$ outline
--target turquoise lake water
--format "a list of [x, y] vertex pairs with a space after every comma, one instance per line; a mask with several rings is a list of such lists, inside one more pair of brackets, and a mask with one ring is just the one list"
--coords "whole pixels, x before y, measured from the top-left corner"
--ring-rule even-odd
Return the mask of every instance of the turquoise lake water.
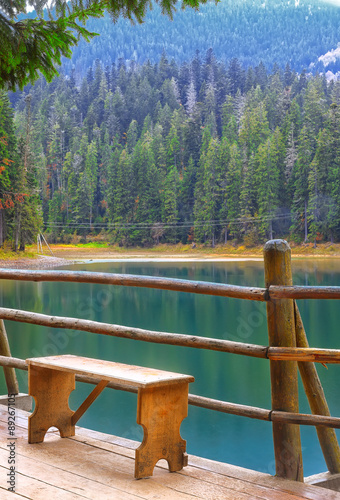
[[[159, 331], [181, 333], [268, 345], [265, 304], [235, 299], [147, 289], [71, 283], [0, 282], [0, 302], [3, 306], [55, 315], [84, 318]], [[271, 408], [269, 362], [265, 360], [217, 352], [153, 344], [86, 333], [51, 329], [11, 322], [5, 322], [13, 356], [23, 358], [69, 353], [180, 372], [194, 375], [195, 381], [189, 388], [190, 393], [241, 404]], [[271, 423], [225, 414], [189, 406], [189, 413], [181, 427], [182, 437], [187, 440], [188, 453], [275, 474]], [[66, 269], [162, 276], [252, 286], [264, 286], [263, 262], [184, 262], [178, 263], [104, 262], [71, 266]], [[136, 423], [136, 394], [106, 389], [79, 422], [81, 426], [137, 440], [142, 440], [142, 429]], [[340, 348], [340, 309], [338, 301], [309, 301], [298, 302], [311, 347]], [[293, 260], [294, 283], [301, 285], [340, 285], [340, 262], [333, 260]], [[317, 473], [327, 469], [313, 428], [301, 427], [305, 476]], [[339, 384], [340, 366], [329, 365], [328, 370], [320, 365], [318, 370], [333, 417], [340, 416], [340, 389]], [[70, 398], [70, 407], [75, 410], [94, 386], [79, 383]], [[27, 374], [18, 370], [20, 390], [27, 391]], [[300, 411], [308, 413], [309, 408], [301, 384]], [[0, 389], [2, 394], [6, 393], [4, 377], [0, 374]]]

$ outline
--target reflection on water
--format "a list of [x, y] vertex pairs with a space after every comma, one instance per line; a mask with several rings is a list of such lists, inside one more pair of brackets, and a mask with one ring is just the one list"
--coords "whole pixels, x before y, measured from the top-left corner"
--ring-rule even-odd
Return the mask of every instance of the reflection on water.
[[[0, 302], [2, 306], [18, 308], [54, 315], [77, 317], [159, 331], [172, 332], [227, 339], [267, 345], [265, 304], [255, 302], [157, 290], [72, 283], [41, 283], [0, 281]], [[232, 402], [270, 408], [269, 362], [263, 360], [222, 353], [147, 343], [80, 332], [51, 329], [6, 321], [13, 356], [22, 358], [69, 353], [192, 374], [196, 381], [189, 386], [191, 393]], [[189, 406], [189, 417], [182, 423], [181, 434], [187, 441], [187, 449], [190, 453], [274, 474], [273, 446], [270, 423], [223, 414]], [[148, 263], [102, 263], [72, 266], [68, 269], [162, 276], [252, 286], [264, 286], [262, 262]], [[142, 430], [136, 423], [136, 395], [106, 389], [79, 422], [82, 426], [138, 440], [142, 440]], [[337, 301], [320, 301], [300, 301], [299, 305], [311, 346], [319, 347], [338, 348], [340, 343], [337, 326], [340, 318]], [[293, 262], [294, 283], [302, 285], [340, 285], [340, 263], [336, 261], [297, 260]], [[302, 428], [302, 435], [305, 475], [316, 473], [326, 469], [314, 428]], [[340, 416], [339, 388], [338, 383], [340, 366], [329, 366], [328, 370], [321, 365], [318, 369], [333, 416]], [[93, 387], [77, 383], [77, 390], [71, 395], [70, 406], [75, 410]], [[26, 373], [18, 371], [21, 390], [27, 390]], [[301, 390], [300, 411], [309, 412], [305, 396]], [[0, 376], [1, 394], [6, 392], [4, 378]]]

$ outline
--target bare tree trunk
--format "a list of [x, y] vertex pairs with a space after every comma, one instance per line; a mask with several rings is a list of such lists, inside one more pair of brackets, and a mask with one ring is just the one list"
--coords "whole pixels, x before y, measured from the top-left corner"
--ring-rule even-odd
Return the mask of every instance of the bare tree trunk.
[[24, 253], [25, 249], [25, 242], [24, 238], [21, 238], [20, 240], [20, 244], [19, 251], [23, 251]]
[[20, 215], [19, 208], [18, 205], [16, 209], [15, 223], [14, 240], [13, 249], [16, 253], [18, 251], [19, 241], [21, 216]]
[[3, 209], [0, 209], [0, 247], [3, 247], [4, 243], [4, 223], [3, 225], [4, 220]]
[[225, 244], [227, 244], [228, 240], [228, 231], [226, 226], [225, 231]]
[[305, 204], [304, 217], [304, 223], [305, 233], [305, 237], [304, 242], [306, 243], [308, 239], [308, 233], [307, 216], [307, 200], [305, 200]]
[[272, 220], [270, 220], [270, 228], [269, 226], [270, 240], [274, 239], [273, 238], [273, 233], [272, 224]]

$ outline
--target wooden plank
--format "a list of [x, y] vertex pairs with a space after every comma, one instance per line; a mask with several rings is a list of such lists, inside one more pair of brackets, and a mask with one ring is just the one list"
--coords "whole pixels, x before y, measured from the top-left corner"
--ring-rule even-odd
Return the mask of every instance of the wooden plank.
[[[60, 488], [81, 497], [96, 500], [99, 498], [104, 499], [119, 498], [119, 500], [133, 500], [137, 498], [135, 495], [131, 495], [111, 486], [107, 486], [100, 481], [100, 477], [95, 480], [90, 480], [85, 477], [69, 472], [45, 463], [37, 459], [33, 460], [22, 455], [19, 449], [18, 460], [18, 467], [19, 473], [34, 480], [41, 481], [53, 487]], [[0, 461], [5, 462], [7, 456], [5, 450], [0, 447]], [[53, 488], [52, 489], [49, 498], [52, 498]], [[21, 475], [18, 480], [21, 480]]]
[[265, 486], [281, 492], [283, 494], [288, 493], [296, 495], [298, 498], [310, 500], [339, 500], [340, 498], [339, 494], [325, 489], [312, 486], [299, 482], [273, 476], [263, 473], [244, 468], [207, 459], [195, 456], [189, 456], [189, 465], [218, 473], [224, 476], [233, 477], [262, 486]]
[[[32, 413], [22, 410], [18, 410], [17, 408], [15, 416], [16, 427], [15, 431], [16, 433], [18, 429], [25, 429], [25, 435], [27, 439], [28, 419], [31, 414]], [[0, 406], [0, 423], [8, 424], [8, 413], [7, 412], [7, 408], [2, 409]], [[8, 433], [8, 428], [7, 430], [8, 425], [7, 425], [6, 429]]]
[[[169, 486], [171, 482], [171, 487], [176, 494], [176, 495], [185, 491], [190, 491], [193, 497], [198, 498], [202, 498], [205, 500], [214, 500], [218, 499], [231, 500], [254, 500], [264, 498], [257, 495], [254, 488], [250, 493], [245, 493], [236, 489], [233, 481], [231, 480], [227, 482], [222, 486], [211, 482], [203, 481], [198, 478], [179, 474], [171, 475], [170, 479], [166, 474], [159, 472], [154, 476], [154, 482], [165, 486]], [[176, 498], [175, 493], [173, 498]]]
[[319, 486], [330, 489], [335, 491], [340, 492], [340, 473], [331, 473], [329, 471], [316, 474], [305, 478], [305, 482], [312, 485]]
[[[189, 466], [183, 469], [179, 474], [189, 476], [193, 473], [194, 475], [202, 469], [207, 471], [207, 481], [216, 483], [216, 479], [213, 475], [209, 481], [209, 475], [215, 473], [221, 475], [220, 483], [229, 489], [232, 493], [231, 498], [235, 498], [235, 489], [241, 492], [249, 494], [251, 498], [287, 499], [292, 499], [333, 500], [335, 497], [326, 490], [320, 493], [318, 488], [311, 488], [301, 483], [297, 483], [293, 481], [284, 480], [280, 483], [279, 479], [266, 474], [231, 465], [196, 457], [189, 455]], [[70, 439], [79, 441], [85, 439], [86, 443], [99, 449], [106, 449], [124, 456], [128, 456], [133, 458], [133, 449], [124, 448], [123, 445], [129, 444], [129, 440], [125, 440], [115, 437], [118, 444], [100, 442], [96, 439], [88, 437], [88, 434], [95, 435], [100, 433], [81, 428], [82, 436], [75, 436]], [[161, 483], [167, 485], [167, 480], [172, 481], [172, 473], [170, 476], [166, 474], [166, 470], [160, 476], [159, 469], [166, 469], [166, 464], [161, 461], [156, 466], [153, 478], [161, 477]], [[220, 467], [227, 468], [227, 473], [223, 474], [224, 470], [221, 473]], [[229, 496], [217, 496], [214, 498], [230, 498]], [[258, 484], [259, 478], [265, 484]], [[190, 484], [189, 491], [192, 492], [192, 485]], [[268, 485], [265, 483], [269, 479]], [[285, 485], [285, 489], [280, 485]]]
[[[263, 499], [267, 497], [263, 495], [263, 489], [261, 490], [255, 485], [248, 483], [247, 488], [243, 489], [240, 485], [240, 482], [236, 481], [232, 478], [224, 478], [223, 485], [213, 481], [213, 478], [209, 481], [203, 479], [199, 474], [195, 475], [191, 475], [179, 473], [175, 475], [175, 478], [170, 478], [163, 474], [155, 474], [155, 481], [160, 482], [167, 487], [170, 481], [172, 488], [176, 491], [181, 491], [184, 489], [189, 489], [193, 496], [204, 498], [205, 500], [226, 499], [238, 500]], [[295, 498], [290, 495], [286, 497], [280, 491], [281, 499], [279, 500], [298, 500]]]
[[[38, 463], [46, 464], [56, 469], [56, 479], [62, 471], [75, 476], [81, 481], [85, 478], [89, 481], [100, 482], [106, 486], [121, 489], [139, 498], [193, 499], [198, 497], [191, 494], [196, 483], [189, 483], [185, 494], [175, 489], [185, 487], [185, 479], [177, 485], [177, 480], [171, 485], [174, 476], [180, 475], [187, 476], [193, 475], [196, 480], [209, 484], [203, 486], [203, 494], [213, 495], [212, 484], [230, 489], [225, 495], [220, 493], [213, 498], [221, 498], [235, 500], [235, 492], [244, 494], [248, 500], [257, 498], [285, 500], [301, 499], [316, 500], [339, 500], [339, 493], [291, 481], [281, 480], [266, 474], [198, 457], [189, 456], [189, 466], [179, 473], [171, 474], [166, 470], [166, 464], [162, 461], [157, 464], [153, 477], [147, 480], [135, 481], [133, 475], [135, 449], [139, 442], [77, 427], [77, 436], [71, 438], [61, 439], [53, 432], [49, 433], [45, 443], [37, 445], [28, 445], [26, 441], [27, 437], [27, 412], [18, 411], [17, 415], [20, 422], [16, 432], [18, 439], [18, 448], [20, 455]], [[0, 440], [4, 449], [7, 440], [6, 425], [6, 413], [0, 410]], [[70, 446], [70, 441], [74, 441], [74, 446]]]
[[[157, 467], [155, 471], [155, 475], [147, 480], [134, 481], [131, 477], [130, 471], [127, 475], [126, 470], [133, 468], [133, 460], [121, 455], [115, 455], [111, 452], [104, 453], [103, 449], [78, 441], [77, 448], [82, 457], [91, 457], [91, 467], [84, 464], [84, 460], [76, 466], [78, 473], [84, 473], [88, 477], [103, 467], [102, 477], [105, 482], [114, 480], [119, 486], [124, 477], [124, 487], [125, 491], [133, 492], [142, 496], [148, 494], [147, 498], [168, 498], [172, 500], [175, 498], [201, 498], [205, 500], [212, 498], [219, 498], [227, 500], [248, 500], [256, 498], [256, 496], [243, 494], [236, 495], [231, 485], [216, 488], [214, 494], [214, 486], [208, 483], [198, 482], [185, 476], [177, 477], [176, 473], [171, 474], [162, 467]], [[65, 441], [77, 441], [73, 439], [62, 440], [61, 444], [65, 451], [60, 449], [60, 443], [53, 449], [54, 455], [61, 453], [61, 457], [66, 455], [66, 448], [69, 455], [73, 449], [68, 446], [66, 447]], [[83, 447], [92, 448], [91, 451], [81, 451]], [[109, 477], [107, 477], [106, 466], [110, 472]], [[183, 485], [179, 488], [178, 481]], [[74, 469], [74, 464], [68, 464]]]
[[[226, 478], [220, 475], [210, 471], [205, 471], [194, 466], [188, 466], [180, 472], [180, 474], [221, 486], [233, 491], [238, 491], [239, 493], [251, 495], [251, 498], [260, 498], [274, 500], [282, 500], [282, 493], [274, 490], [270, 487], [262, 487], [248, 481], [241, 480], [233, 477]], [[135, 446], [138, 443], [113, 436], [107, 436], [115, 439], [117, 443], [97, 441], [99, 440], [94, 438], [97, 434], [100, 438], [101, 433], [94, 432], [87, 429], [81, 429], [83, 436], [76, 436], [71, 439], [79, 441], [86, 439], [86, 443], [90, 445], [101, 449], [105, 449], [121, 455], [133, 458], [133, 452], [131, 448], [131, 444]], [[167, 465], [163, 460], [157, 464], [153, 477], [158, 478], [157, 469], [167, 469]], [[167, 476], [162, 473], [161, 478], [162, 484], [167, 484], [168, 480], [172, 482], [173, 475]], [[287, 500], [296, 500], [296, 496], [287, 494]], [[188, 461], [192, 461], [192, 456], [190, 456]], [[129, 444], [130, 448], [124, 446]]]
[[[153, 483], [152, 479], [136, 481], [133, 476], [134, 464], [134, 460], [99, 449], [94, 448], [84, 443], [78, 442], [68, 438], [62, 439], [52, 434], [48, 435], [43, 443], [36, 445], [30, 445], [24, 442], [20, 446], [20, 454], [32, 460], [37, 460], [55, 467], [57, 472], [60, 469], [94, 481], [100, 481], [101, 483], [133, 495], [139, 498], [152, 499], [157, 498], [161, 500], [173, 500], [174, 498], [174, 491], [159, 484]], [[178, 493], [175, 498], [181, 500], [192, 500], [194, 497], [189, 493]], [[164, 474], [171, 475], [168, 471], [164, 471]], [[116, 496], [117, 499], [120, 500], [120, 496]]]
[[[16, 476], [16, 493], [25, 498], [37, 500], [44, 500], [48, 499], [59, 500], [80, 500], [87, 497], [66, 491], [62, 488], [56, 487], [46, 483], [45, 481], [41, 481], [18, 472]], [[0, 465], [0, 486], [5, 488], [7, 470], [9, 470]]]
[[29, 365], [53, 369], [73, 373], [79, 373], [88, 376], [97, 377], [106, 380], [135, 386], [139, 388], [152, 387], [157, 387], [165, 385], [194, 381], [194, 377], [187, 375], [164, 371], [156, 369], [131, 365], [103, 360], [99, 360], [73, 355], [62, 355], [58, 356], [53, 356], [38, 358], [30, 358], [26, 360]]
[[[282, 491], [281, 483], [285, 485], [288, 493], [297, 496], [296, 498], [320, 498], [320, 500], [332, 499], [335, 497], [329, 495], [334, 493], [326, 490], [310, 489], [308, 485], [286, 480], [281, 481], [277, 478], [267, 474], [236, 466], [190, 455], [189, 456], [189, 465], [179, 473], [182, 474], [191, 473], [191, 466], [197, 471], [201, 470], [206, 471], [208, 475], [213, 474], [230, 477], [245, 483], [251, 483], [261, 487], [262, 482], [264, 482], [263, 488], [268, 488], [273, 495]], [[77, 427], [77, 435], [70, 439], [85, 442], [96, 447], [109, 450], [115, 453], [123, 455], [133, 459], [135, 449], [140, 443], [136, 441], [80, 427]], [[167, 468], [166, 463], [159, 462], [155, 468]], [[219, 480], [214, 477], [214, 481]], [[280, 494], [279, 499], [283, 497]]]
[[[194, 477], [201, 481], [205, 481], [220, 486], [229, 487], [229, 482], [232, 482], [232, 486], [235, 491], [253, 496], [265, 500], [283, 500], [282, 492], [275, 490], [270, 487], [266, 487], [255, 484], [257, 483], [252, 483], [234, 478], [227, 478], [223, 475], [208, 471], [192, 466], [188, 466], [182, 471], [178, 473], [181, 474]], [[296, 500], [298, 497], [294, 494], [287, 493], [284, 498], [287, 500]]]
[[[28, 433], [27, 426], [27, 424], [25, 428], [19, 425], [21, 424], [17, 423], [16, 422], [15, 437], [18, 438], [23, 438], [26, 442]], [[0, 421], [0, 443], [1, 441], [1, 437], [4, 436], [8, 437], [8, 425], [6, 422]], [[52, 433], [59, 435], [59, 430], [56, 428], [50, 428], [47, 433], [49, 434]]]
[[19, 393], [15, 395], [15, 399], [13, 403], [13, 396], [6, 395], [0, 396], [0, 405], [2, 405], [6, 407], [8, 407], [8, 402], [12, 408], [21, 409], [28, 411], [32, 411], [32, 397], [25, 393]]
[[80, 427], [76, 427], [77, 432], [77, 436], [81, 439], [82, 436], [85, 441], [88, 437], [98, 441], [115, 445], [123, 448], [127, 450], [135, 450], [140, 444], [140, 442], [122, 437], [116, 436], [109, 434], [107, 434], [93, 430], [87, 429]]
[[[190, 475], [193, 470], [198, 471], [202, 469], [207, 472], [207, 477], [211, 474], [215, 474], [222, 475], [237, 481], [247, 484], [251, 483], [251, 487], [256, 486], [262, 487], [270, 492], [269, 498], [276, 498], [277, 494], [279, 499], [283, 498], [281, 491], [283, 490], [278, 484], [278, 478], [266, 474], [236, 466], [189, 455], [189, 465], [179, 473], [185, 475]], [[139, 443], [135, 441], [100, 433], [89, 429], [79, 428], [76, 435], [70, 439], [84, 442], [100, 449], [105, 449], [132, 459], [134, 455], [133, 450]], [[292, 481], [284, 480], [283, 484], [287, 484], [288, 486], [286, 493], [294, 496], [294, 498], [318, 498], [310, 495], [318, 493], [319, 489], [312, 488], [311, 490], [302, 483], [297, 483]], [[166, 463], [159, 462], [156, 467], [155, 471], [158, 469], [167, 469]], [[327, 490], [323, 490], [320, 500], [334, 498], [327, 496]], [[269, 479], [269, 484], [262, 485], [257, 483], [258, 479], [266, 481]], [[217, 481], [214, 476], [212, 481]], [[225, 478], [221, 480], [223, 485]], [[301, 497], [301, 492], [305, 492]], [[106, 440], [103, 443], [102, 439]]]
[[[24, 496], [15, 492], [12, 492], [8, 491], [6, 487], [2, 487], [0, 483], [0, 496], [1, 500], [13, 500], [18, 499], [16, 500], [27, 498], [29, 497], [25, 496]], [[2, 472], [2, 466], [0, 466], [0, 475]]]
[[[42, 445], [30, 445], [26, 443], [27, 436], [23, 427], [20, 427], [20, 435], [25, 435], [25, 439], [21, 438], [18, 447], [20, 451], [20, 455], [26, 456], [35, 461], [41, 461], [52, 465], [60, 469], [82, 476], [84, 470], [86, 475], [86, 471], [91, 471], [91, 476], [94, 481], [98, 479], [105, 482], [108, 475], [110, 485], [116, 487], [117, 474], [120, 477], [119, 484], [123, 481], [133, 485], [133, 490], [131, 494], [135, 494], [140, 498], [154, 498], [153, 495], [157, 493], [157, 498], [174, 499], [173, 492], [163, 488], [159, 490], [158, 486], [154, 487], [148, 487], [146, 497], [140, 493], [145, 490], [145, 486], [149, 484], [149, 480], [145, 481], [137, 481], [133, 478], [134, 460], [134, 450], [128, 450], [131, 454], [131, 458], [124, 457], [125, 463], [119, 465], [118, 471], [115, 466], [115, 457], [112, 452], [98, 448], [98, 464], [92, 463], [93, 447], [81, 441], [70, 446], [70, 439], [60, 439], [55, 433], [51, 433]], [[2, 441], [3, 448], [6, 444], [6, 436], [0, 432], [0, 441]], [[177, 497], [181, 499], [193, 498], [189, 493]], [[104, 477], [101, 472], [104, 463], [105, 465]], [[82, 463], [77, 463], [75, 457], [79, 457]], [[168, 475], [173, 476], [167, 471], [163, 471]], [[56, 448], [51, 448], [52, 443]], [[120, 500], [120, 496], [112, 498], [117, 498]], [[145, 483], [141, 490], [142, 483]], [[121, 446], [120, 451], [124, 450]], [[84, 464], [83, 458], [86, 459]]]

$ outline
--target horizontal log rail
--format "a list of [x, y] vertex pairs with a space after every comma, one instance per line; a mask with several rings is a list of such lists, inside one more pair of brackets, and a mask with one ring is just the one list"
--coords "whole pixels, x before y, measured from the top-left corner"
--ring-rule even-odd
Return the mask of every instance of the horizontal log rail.
[[23, 281], [46, 282], [72, 282], [126, 286], [159, 289], [183, 292], [227, 297], [259, 301], [265, 301], [267, 296], [267, 290], [264, 288], [240, 286], [207, 282], [186, 280], [158, 277], [123, 274], [100, 273], [76, 271], [46, 271], [24, 270], [6, 270], [0, 269], [0, 279]]
[[[246, 405], [230, 403], [201, 396], [189, 394], [188, 401], [190, 405], [234, 415], [256, 419], [264, 421], [281, 422], [304, 425], [329, 427], [332, 428], [340, 428], [340, 418], [320, 415], [313, 415], [270, 410]], [[24, 360], [17, 358], [4, 356], [0, 356], [0, 366], [11, 367], [28, 371], [28, 366]], [[107, 387], [118, 390], [122, 390], [128, 392], [137, 393], [137, 388], [110, 382]], [[97, 385], [101, 380], [82, 375], [76, 375], [76, 381], [93, 384]]]
[[225, 340], [188, 335], [154, 331], [131, 327], [116, 325], [81, 319], [64, 317], [53, 316], [13, 309], [0, 308], [0, 319], [4, 319], [19, 322], [26, 323], [55, 328], [76, 330], [99, 334], [148, 342], [173, 345], [240, 354], [260, 358], [267, 358], [267, 348], [263, 346]]
[[340, 287], [336, 286], [286, 286], [270, 285], [268, 292], [268, 296], [272, 300], [276, 300], [285, 298], [294, 299], [340, 299]]
[[276, 300], [287, 298], [294, 299], [340, 299], [340, 287], [334, 286], [285, 286], [271, 285], [268, 289], [259, 287], [247, 287], [243, 286], [168, 278], [136, 275], [103, 273], [75, 271], [5, 270], [0, 268], [0, 279], [39, 282], [75, 282], [149, 288], [183, 292], [259, 301]]
[[283, 360], [312, 361], [322, 363], [340, 363], [340, 350], [334, 349], [322, 349], [287, 347], [270, 347], [253, 344], [188, 335], [163, 332], [159, 332], [130, 327], [74, 318], [53, 316], [13, 309], [0, 308], [0, 319], [32, 324], [49, 327], [82, 331], [99, 334], [148, 342], [211, 350], [249, 356], [259, 358], [275, 360]]

